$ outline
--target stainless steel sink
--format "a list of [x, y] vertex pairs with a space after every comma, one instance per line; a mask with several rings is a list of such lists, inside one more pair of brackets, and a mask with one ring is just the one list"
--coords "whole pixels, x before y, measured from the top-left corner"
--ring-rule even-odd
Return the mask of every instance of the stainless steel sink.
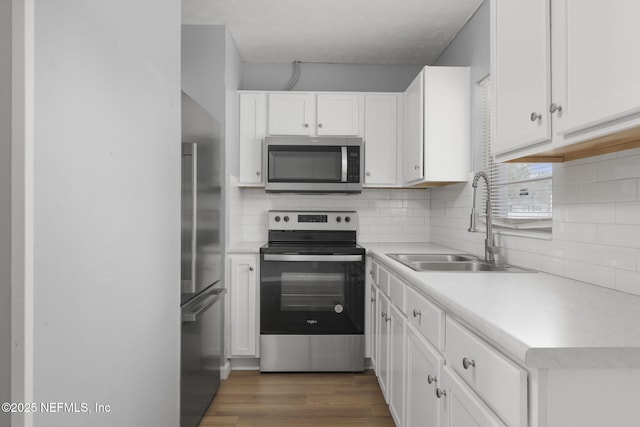
[[535, 271], [525, 269], [505, 264], [495, 264], [481, 260], [472, 255], [448, 254], [386, 254], [389, 256], [404, 265], [416, 271], [438, 271], [461, 272], [500, 272], [523, 273], [534, 273]]
[[460, 254], [399, 254], [386, 254], [390, 257], [401, 263], [407, 265], [407, 263], [417, 263], [446, 262], [469, 261], [477, 261], [479, 258], [472, 255]]

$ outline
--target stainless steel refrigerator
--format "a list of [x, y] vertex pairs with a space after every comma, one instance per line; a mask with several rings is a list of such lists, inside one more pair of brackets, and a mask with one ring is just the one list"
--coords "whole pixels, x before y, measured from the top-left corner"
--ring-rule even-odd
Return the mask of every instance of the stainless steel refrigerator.
[[221, 282], [222, 258], [222, 231], [221, 216], [223, 209], [221, 190], [221, 174], [222, 168], [220, 124], [199, 104], [183, 92], [182, 98], [182, 206], [181, 273], [181, 309], [182, 313], [181, 344], [181, 427], [196, 427], [218, 389], [220, 381], [220, 370], [223, 345], [223, 303], [225, 290]]

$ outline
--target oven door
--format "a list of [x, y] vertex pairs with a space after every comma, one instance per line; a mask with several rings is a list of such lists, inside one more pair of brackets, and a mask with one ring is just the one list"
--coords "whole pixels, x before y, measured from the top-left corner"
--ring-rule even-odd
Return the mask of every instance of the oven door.
[[261, 257], [261, 286], [260, 290], [261, 322], [261, 334], [282, 334], [303, 335], [326, 334], [364, 334], [364, 263], [362, 254], [285, 254], [263, 253]]

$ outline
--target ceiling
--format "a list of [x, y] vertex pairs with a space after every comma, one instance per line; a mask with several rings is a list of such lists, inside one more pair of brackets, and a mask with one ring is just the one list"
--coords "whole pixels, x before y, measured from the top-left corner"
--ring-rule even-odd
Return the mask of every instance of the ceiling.
[[432, 64], [483, 2], [483, 0], [182, 0], [182, 24], [210, 24], [227, 26], [245, 62], [291, 62], [295, 60], [310, 62], [381, 64], [408, 64], [425, 65]]

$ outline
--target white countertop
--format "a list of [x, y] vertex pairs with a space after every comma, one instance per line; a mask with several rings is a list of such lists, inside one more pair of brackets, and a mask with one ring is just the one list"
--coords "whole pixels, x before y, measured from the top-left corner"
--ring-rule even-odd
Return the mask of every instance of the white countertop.
[[544, 273], [466, 272], [417, 272], [388, 257], [385, 253], [462, 253], [442, 246], [429, 244], [377, 244], [362, 244], [371, 255], [396, 275], [401, 277], [416, 289], [436, 302], [455, 318], [463, 321], [486, 340], [529, 367], [536, 368], [640, 368], [640, 297]]
[[262, 241], [260, 242], [243, 242], [232, 244], [227, 250], [227, 254], [258, 254], [260, 247], [266, 244], [266, 242]]

